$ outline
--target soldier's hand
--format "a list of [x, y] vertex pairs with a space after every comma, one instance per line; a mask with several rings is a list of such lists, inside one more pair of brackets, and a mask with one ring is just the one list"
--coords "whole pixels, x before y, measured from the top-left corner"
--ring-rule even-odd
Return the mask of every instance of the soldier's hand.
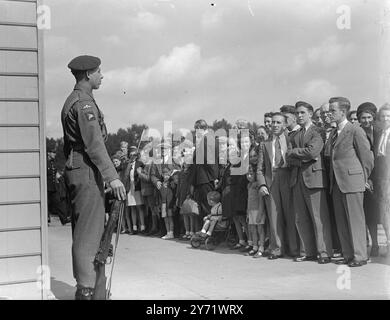
[[110, 186], [112, 190], [112, 192], [115, 198], [119, 200], [125, 200], [126, 198], [126, 192], [125, 188], [123, 184], [119, 179], [116, 179], [110, 182]]

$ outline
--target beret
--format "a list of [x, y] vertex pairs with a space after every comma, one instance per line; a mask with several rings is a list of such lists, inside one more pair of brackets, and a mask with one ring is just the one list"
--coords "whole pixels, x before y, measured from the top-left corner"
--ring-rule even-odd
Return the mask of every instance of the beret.
[[85, 55], [80, 56], [76, 57], [69, 62], [68, 66], [71, 70], [80, 71], [84, 71], [91, 70], [95, 69], [100, 66], [101, 62], [101, 60], [97, 57]]
[[365, 112], [370, 113], [373, 115], [375, 115], [377, 111], [377, 107], [373, 103], [369, 102], [365, 102], [360, 105], [359, 106], [357, 109], [357, 117], [359, 118], [361, 114], [361, 113]]

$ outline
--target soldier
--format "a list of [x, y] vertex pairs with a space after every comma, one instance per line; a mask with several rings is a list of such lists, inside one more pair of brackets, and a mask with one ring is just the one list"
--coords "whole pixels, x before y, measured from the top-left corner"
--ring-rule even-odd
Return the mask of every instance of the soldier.
[[76, 80], [76, 84], [73, 91], [66, 100], [61, 113], [61, 118], [64, 136], [64, 154], [67, 160], [65, 166], [65, 180], [69, 191], [72, 210], [72, 227], [73, 243], [72, 247], [73, 273], [77, 283], [77, 289], [75, 297], [78, 300], [92, 300], [105, 299], [105, 286], [104, 267], [99, 270], [95, 267], [93, 262], [99, 246], [104, 229], [105, 214], [104, 201], [104, 183], [110, 186], [115, 197], [120, 200], [125, 200], [126, 192], [122, 183], [107, 152], [104, 142], [107, 137], [106, 127], [103, 120], [103, 115], [97, 105], [93, 96], [92, 91], [99, 88], [103, 77], [99, 66], [101, 62], [99, 58], [90, 56], [80, 56], [73, 59], [68, 65]]

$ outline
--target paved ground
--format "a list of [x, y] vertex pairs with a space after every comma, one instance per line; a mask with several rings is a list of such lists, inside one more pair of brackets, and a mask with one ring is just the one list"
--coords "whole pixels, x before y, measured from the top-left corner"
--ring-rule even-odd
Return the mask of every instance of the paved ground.
[[[204, 249], [193, 249], [188, 242], [177, 240], [165, 240], [137, 235], [135, 236], [121, 235], [118, 248], [112, 287], [112, 299], [117, 300], [127, 299], [131, 300], [160, 299], [210, 299], [242, 299], [246, 300], [279, 299], [390, 299], [390, 258], [381, 257], [372, 259], [372, 263], [360, 268], [345, 269], [334, 264], [320, 265], [314, 262], [295, 263], [288, 259], [268, 260], [266, 258], [256, 259], [231, 250], [222, 245], [214, 251], [208, 251]], [[75, 290], [75, 282], [72, 276], [71, 265], [71, 226], [63, 226], [54, 218], [49, 229], [50, 248], [49, 253], [52, 280], [51, 289], [57, 299], [73, 299]], [[385, 252], [383, 230], [380, 230], [381, 253]], [[348, 272], [350, 272], [350, 289], [348, 278]]]

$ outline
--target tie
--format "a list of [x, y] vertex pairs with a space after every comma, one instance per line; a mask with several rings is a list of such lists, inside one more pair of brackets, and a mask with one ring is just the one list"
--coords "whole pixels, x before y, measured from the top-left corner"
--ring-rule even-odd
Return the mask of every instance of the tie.
[[338, 137], [338, 131], [339, 130], [335, 129], [332, 135], [331, 139], [332, 147], [334, 147]]
[[301, 143], [300, 147], [304, 147], [304, 138], [306, 130], [306, 128], [304, 127], [301, 128], [300, 145]]
[[280, 137], [276, 137], [275, 146], [275, 167], [282, 167], [284, 163], [281, 150]]

